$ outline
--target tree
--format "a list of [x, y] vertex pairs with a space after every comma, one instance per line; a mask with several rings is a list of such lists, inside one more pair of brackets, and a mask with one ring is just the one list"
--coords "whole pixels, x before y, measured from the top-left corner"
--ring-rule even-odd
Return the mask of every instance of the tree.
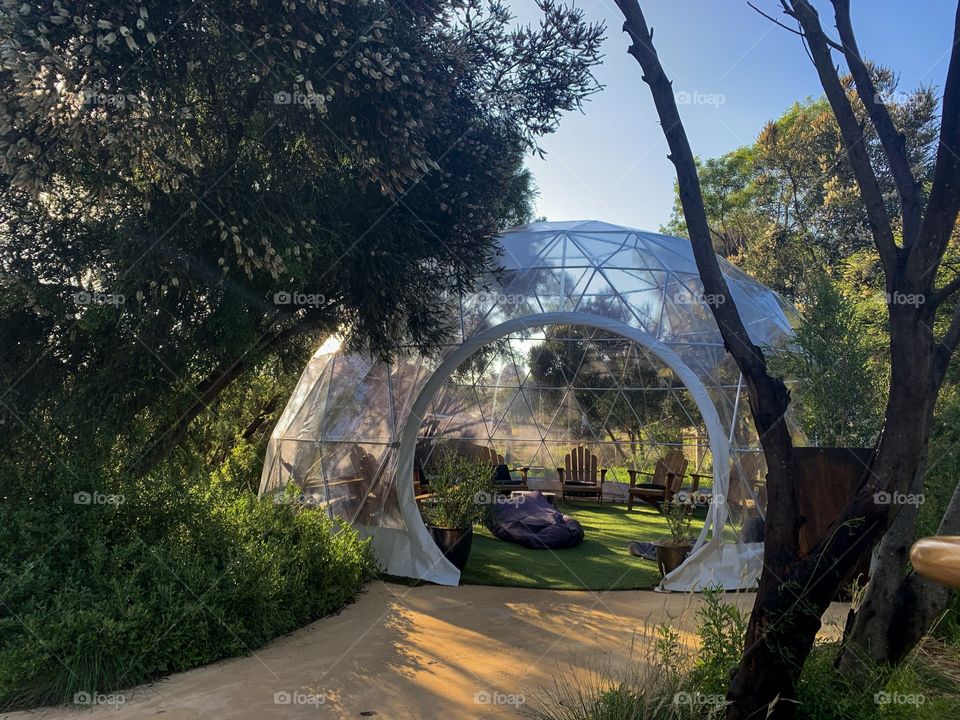
[[808, 291], [810, 298], [805, 314], [795, 329], [793, 345], [769, 357], [770, 370], [777, 376], [796, 379], [798, 383], [795, 401], [795, 414], [798, 422], [812, 444], [823, 447], [860, 447], [873, 445], [880, 429], [884, 389], [873, 365], [874, 349], [864, 333], [853, 302], [842, 293], [827, 276], [812, 280]]
[[[940, 269], [960, 208], [960, 6], [955, 19], [955, 39], [943, 94], [939, 139], [930, 186], [924, 187], [914, 173], [905, 144], [858, 48], [849, 13], [849, 0], [832, 0], [840, 41], [827, 37], [817, 12], [807, 0], [782, 0], [783, 11], [798, 24], [837, 123], [885, 280], [890, 338], [890, 388], [882, 433], [853, 498], [819, 544], [804, 557], [799, 552], [800, 517], [792, 442], [783, 419], [791, 398], [782, 381], [770, 374], [762, 352], [751, 342], [733, 301], [711, 306], [728, 349], [745, 377], [752, 414], [768, 466], [768, 510], [765, 527], [765, 563], [746, 636], [746, 649], [729, 688], [728, 718], [768, 717], [791, 718], [796, 714], [796, 681], [819, 628], [821, 617], [845, 575], [896, 519], [899, 505], [878, 503], [874, 497], [909, 491], [921, 467], [935, 401], [960, 335], [960, 304], [952, 309], [946, 330], [935, 328], [938, 308], [954, 303], [960, 276], [941, 277]], [[679, 115], [671, 84], [662, 67], [638, 0], [616, 0], [632, 43], [628, 51], [640, 64], [652, 94], [677, 173], [679, 193], [705, 292], [730, 298], [715, 255], [695, 160]], [[883, 193], [877, 159], [869, 154], [862, 127], [832, 59], [835, 49], [843, 55], [868, 118], [880, 141], [883, 164], [895, 185], [899, 218], [895, 221]], [[959, 488], [953, 503], [960, 504]]]
[[392, 2], [258, 3], [169, 1], [132, 3], [39, 1], [0, 14], [3, 61], [0, 76], [0, 310], [3, 451], [28, 447], [27, 438], [42, 437], [38, 469], [87, 457], [92, 466], [142, 475], [170, 454], [199, 415], [209, 413], [223, 390], [273, 357], [299, 364], [315, 341], [334, 330], [375, 353], [388, 354], [400, 341], [434, 347], [449, 327], [449, 300], [496, 261], [492, 239], [498, 230], [528, 217], [533, 187], [523, 157], [597, 86], [590, 73], [598, 59], [602, 28], [585, 22], [579, 11], [545, 0], [539, 27], [513, 27], [511, 15], [498, 0]]
[[[842, 145], [839, 129], [826, 97], [799, 102], [765, 125], [754, 143], [697, 164], [715, 250], [794, 302], [806, 303], [809, 282], [818, 282], [823, 273], [838, 274], [849, 257], [872, 249], [869, 231], [864, 221], [854, 179]], [[923, 182], [928, 182], [933, 169], [938, 101], [932, 88], [921, 88], [909, 93], [898, 93], [897, 78], [890, 69], [870, 67], [875, 84], [885, 98], [891, 98], [890, 110], [897, 128], [904, 136], [911, 165]], [[687, 236], [682, 207], [676, 196], [672, 218], [665, 231]], [[860, 123], [867, 124], [866, 111], [858, 100], [850, 76], [841, 78]], [[891, 212], [895, 213], [896, 190], [888, 174], [878, 176]], [[867, 127], [864, 136], [872, 157], [883, 155], [878, 136]]]

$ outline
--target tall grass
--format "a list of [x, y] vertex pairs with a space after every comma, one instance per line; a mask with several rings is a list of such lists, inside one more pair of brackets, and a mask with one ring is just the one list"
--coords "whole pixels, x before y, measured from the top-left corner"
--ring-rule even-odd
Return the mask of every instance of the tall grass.
[[[696, 626], [696, 641], [690, 646], [683, 645], [681, 631], [667, 622], [644, 634], [639, 646], [632, 646], [630, 661], [619, 667], [606, 660], [584, 672], [582, 667], [558, 674], [553, 685], [528, 698], [525, 714], [537, 720], [717, 720], [725, 716], [727, 704], [725, 696], [730, 677], [742, 653], [747, 616], [718, 591], [707, 592], [692, 619]], [[838, 642], [819, 642], [804, 666], [798, 691], [798, 717], [809, 720], [937, 720], [960, 717], [960, 649], [939, 641], [927, 640], [908, 661], [895, 669], [867, 663], [855, 677], [842, 676], [833, 667], [840, 647]]]

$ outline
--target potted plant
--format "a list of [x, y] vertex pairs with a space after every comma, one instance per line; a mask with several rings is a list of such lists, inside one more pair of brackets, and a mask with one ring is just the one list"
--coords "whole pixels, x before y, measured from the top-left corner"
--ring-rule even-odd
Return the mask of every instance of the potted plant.
[[430, 495], [423, 502], [421, 512], [425, 523], [434, 541], [449, 561], [460, 570], [464, 569], [472, 547], [473, 525], [486, 519], [493, 494], [492, 470], [487, 464], [451, 452], [445, 454], [430, 477], [429, 489]]
[[656, 553], [658, 566], [662, 576], [667, 575], [682, 564], [692, 549], [693, 544], [689, 538], [692, 530], [692, 518], [689, 505], [675, 499], [663, 504], [663, 511], [671, 537], [670, 541], [663, 541], [656, 543]]

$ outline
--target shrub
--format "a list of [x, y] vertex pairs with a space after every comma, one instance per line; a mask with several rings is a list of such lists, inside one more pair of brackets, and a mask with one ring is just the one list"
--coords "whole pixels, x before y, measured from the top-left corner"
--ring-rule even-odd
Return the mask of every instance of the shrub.
[[484, 521], [489, 511], [493, 487], [491, 467], [474, 459], [451, 452], [445, 452], [431, 478], [429, 487], [430, 497], [424, 502], [422, 513], [426, 521], [438, 527], [467, 528]]
[[[558, 677], [553, 688], [545, 690], [527, 706], [527, 716], [543, 720], [719, 720], [726, 715], [725, 697], [730, 674], [742, 656], [747, 617], [739, 608], [727, 602], [722, 590], [706, 591], [697, 613], [697, 641], [695, 649], [682, 646], [680, 632], [667, 622], [654, 628], [640, 661], [615, 670], [606, 663], [590, 674], [577, 667], [569, 674]], [[960, 680], [932, 660], [918, 654], [897, 668], [882, 667], [866, 661], [856, 677], [844, 677], [833, 668], [840, 644], [834, 642], [817, 644], [804, 666], [798, 691], [799, 706], [798, 717], [802, 720], [933, 720], [960, 716]], [[956, 648], [945, 647], [946, 662], [956, 668]]]
[[74, 477], [59, 483], [20, 482], [0, 504], [0, 707], [7, 708], [71, 701], [77, 692], [111, 692], [165, 674], [254, 650], [271, 638], [344, 607], [376, 571], [367, 541], [360, 539], [352, 528], [336, 526], [323, 512], [260, 499], [218, 480], [192, 479], [187, 482], [168, 474], [100, 490], [87, 505], [75, 501], [72, 488], [83, 481]]

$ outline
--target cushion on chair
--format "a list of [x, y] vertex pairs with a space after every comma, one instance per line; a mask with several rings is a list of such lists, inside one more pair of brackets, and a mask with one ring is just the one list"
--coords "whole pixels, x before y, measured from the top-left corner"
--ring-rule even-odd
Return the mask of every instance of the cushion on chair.
[[664, 492], [666, 491], [666, 487], [663, 485], [655, 483], [639, 483], [629, 488], [632, 490], [638, 489], [641, 490], [652, 490]]
[[518, 482], [513, 479], [510, 473], [508, 466], [504, 464], [499, 464], [494, 467], [493, 480], [494, 482], [500, 484], [508, 484], [512, 482]]

